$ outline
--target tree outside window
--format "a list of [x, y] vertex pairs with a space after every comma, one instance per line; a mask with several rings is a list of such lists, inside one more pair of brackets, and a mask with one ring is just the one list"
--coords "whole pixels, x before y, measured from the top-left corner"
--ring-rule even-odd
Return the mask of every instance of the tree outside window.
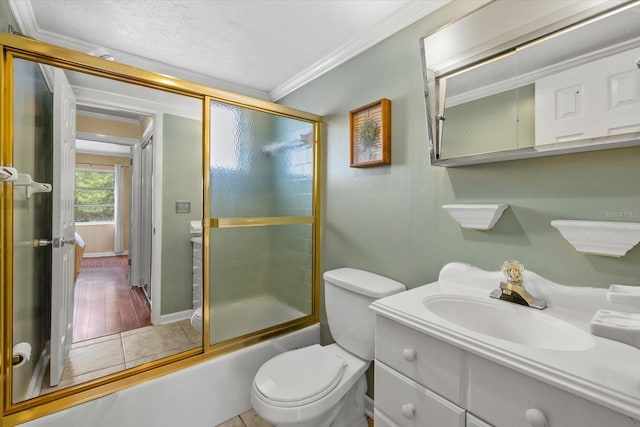
[[77, 223], [96, 222], [114, 222], [115, 200], [115, 175], [113, 171], [81, 170], [76, 170], [75, 177], [75, 220]]

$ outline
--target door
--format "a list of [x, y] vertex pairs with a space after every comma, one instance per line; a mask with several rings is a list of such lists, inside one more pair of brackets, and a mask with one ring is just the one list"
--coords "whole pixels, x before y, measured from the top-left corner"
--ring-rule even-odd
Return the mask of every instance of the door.
[[52, 234], [53, 248], [52, 252], [51, 343], [50, 385], [54, 386], [59, 383], [72, 342], [73, 330], [74, 272], [74, 254], [75, 234], [74, 211], [75, 176], [75, 97], [63, 71], [56, 68], [54, 78], [53, 173], [52, 208]]
[[130, 231], [129, 256], [130, 274], [130, 286], [141, 286], [147, 296], [151, 301], [151, 276], [153, 225], [152, 221], [153, 195], [153, 136], [149, 136], [140, 145], [132, 149], [131, 176], [132, 181], [131, 188]]
[[153, 230], [152, 216], [153, 198], [153, 137], [151, 137], [142, 145], [141, 156], [141, 171], [142, 205], [140, 210], [141, 214], [141, 234], [141, 261], [140, 273], [141, 275], [141, 282], [146, 295], [151, 301], [151, 262]]

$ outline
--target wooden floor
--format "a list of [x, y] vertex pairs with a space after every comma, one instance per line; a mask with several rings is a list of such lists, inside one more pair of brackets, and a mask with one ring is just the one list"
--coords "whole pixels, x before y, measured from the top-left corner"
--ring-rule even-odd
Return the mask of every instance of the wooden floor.
[[141, 289], [137, 287], [131, 288], [128, 283], [127, 275], [128, 269], [127, 256], [112, 256], [114, 257], [83, 258], [80, 270], [76, 280], [75, 289], [74, 312], [74, 326], [73, 343], [138, 328], [150, 325], [150, 306]]

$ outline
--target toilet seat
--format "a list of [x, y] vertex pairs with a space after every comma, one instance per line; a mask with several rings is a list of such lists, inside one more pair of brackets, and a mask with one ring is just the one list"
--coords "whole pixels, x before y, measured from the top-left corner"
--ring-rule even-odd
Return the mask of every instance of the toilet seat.
[[260, 397], [271, 405], [282, 407], [294, 407], [308, 404], [318, 400], [330, 393], [340, 381], [347, 365], [345, 361], [333, 352], [329, 351], [318, 344], [287, 352], [274, 357], [262, 366], [256, 375], [254, 381], [254, 386]]

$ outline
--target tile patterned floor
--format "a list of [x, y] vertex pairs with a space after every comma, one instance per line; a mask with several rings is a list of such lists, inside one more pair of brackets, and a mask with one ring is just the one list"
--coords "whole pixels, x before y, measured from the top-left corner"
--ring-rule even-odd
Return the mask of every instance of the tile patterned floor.
[[273, 425], [269, 423], [264, 420], [253, 410], [248, 411], [222, 423], [215, 427], [273, 427]]
[[[217, 427], [274, 427], [264, 420], [253, 410], [250, 410], [246, 412], [226, 421], [223, 423], [216, 426]], [[373, 427], [373, 420], [367, 417], [368, 425], [369, 427]]]
[[192, 327], [188, 319], [170, 324], [145, 327], [83, 341], [73, 344], [59, 384], [55, 387], [49, 387], [47, 373], [40, 394], [45, 394], [65, 387], [81, 383], [139, 365], [146, 362], [201, 346], [201, 333]]

